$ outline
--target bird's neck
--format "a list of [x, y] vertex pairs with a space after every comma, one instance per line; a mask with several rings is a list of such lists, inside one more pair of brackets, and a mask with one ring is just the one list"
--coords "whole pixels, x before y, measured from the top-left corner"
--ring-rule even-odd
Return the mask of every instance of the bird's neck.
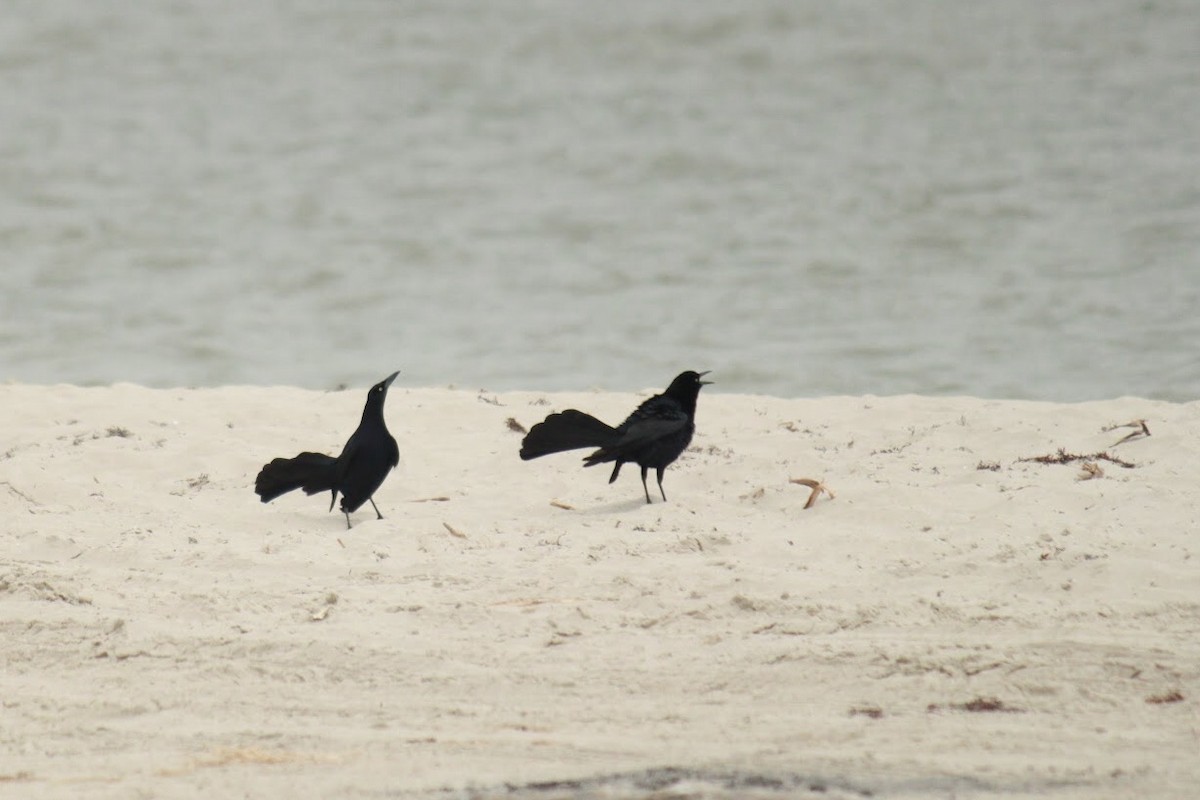
[[672, 395], [673, 399], [680, 404], [682, 408], [689, 417], [694, 417], [696, 409], [698, 397], [698, 392], [693, 392], [690, 391]]
[[361, 424], [378, 424], [386, 429], [383, 412], [383, 403], [372, 398], [365, 404], [361, 420]]

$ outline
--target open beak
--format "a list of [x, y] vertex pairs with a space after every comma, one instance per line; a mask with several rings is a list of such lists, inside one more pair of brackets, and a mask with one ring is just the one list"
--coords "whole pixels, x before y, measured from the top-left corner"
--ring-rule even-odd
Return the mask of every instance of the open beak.
[[[710, 385], [714, 383], [713, 381], [707, 381], [701, 380], [699, 385]], [[701, 378], [710, 373], [712, 371], [704, 371], [699, 373], [698, 373]]]

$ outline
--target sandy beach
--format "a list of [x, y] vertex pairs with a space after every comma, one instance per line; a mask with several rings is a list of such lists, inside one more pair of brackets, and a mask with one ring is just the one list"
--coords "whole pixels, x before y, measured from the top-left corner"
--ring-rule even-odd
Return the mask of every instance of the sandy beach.
[[[358, 420], [367, 386], [327, 393], [285, 388], [168, 389], [0, 386], [0, 497], [6, 525], [0, 580], [4, 672], [0, 673], [0, 797], [917, 797], [1186, 798], [1200, 786], [1200, 441], [1200, 406], [1127, 398], [1073, 405], [910, 396], [797, 399], [702, 393], [694, 445], [666, 474], [667, 503], [645, 504], [635, 468], [609, 486], [607, 468], [582, 470], [577, 453], [519, 462], [520, 433], [553, 410], [577, 406], [615, 424], [647, 393], [505, 393], [393, 387], [385, 412], [402, 460], [375, 498], [386, 519], [360, 509], [350, 531], [326, 498], [291, 494], [264, 506], [250, 488], [264, 461], [309, 449], [336, 454]], [[800, 478], [823, 481], [832, 491], [808, 509]]]

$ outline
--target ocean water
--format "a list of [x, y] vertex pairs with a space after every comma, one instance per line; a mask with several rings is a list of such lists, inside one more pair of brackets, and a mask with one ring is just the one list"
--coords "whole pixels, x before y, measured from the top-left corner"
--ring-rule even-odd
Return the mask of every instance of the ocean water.
[[179, 0], [155, 3], [4, 0], [0, 36], [0, 381], [201, 386], [225, 384], [366, 385], [400, 368], [399, 384], [498, 389], [661, 388], [682, 368], [712, 369], [718, 390], [794, 396], [918, 393], [1069, 401], [1131, 395], [1183, 401], [1200, 397], [1200, 10], [1195, 0], [1015, 0], [999, 3], [928, 0], [606, 3]]

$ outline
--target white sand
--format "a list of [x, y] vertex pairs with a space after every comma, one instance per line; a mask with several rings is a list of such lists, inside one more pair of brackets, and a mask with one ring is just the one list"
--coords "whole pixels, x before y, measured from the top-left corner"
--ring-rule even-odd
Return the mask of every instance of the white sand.
[[[101, 388], [0, 386], [0, 498], [6, 523], [0, 581], [4, 671], [0, 677], [0, 795], [16, 797], [389, 797], [677, 766], [824, 781], [823, 797], [908, 796], [1192, 797], [1200, 781], [1200, 447], [1200, 407], [1131, 399], [1073, 405], [913, 397], [794, 400], [703, 393], [694, 448], [666, 473], [669, 503], [645, 506], [635, 468], [609, 487], [606, 467], [582, 470], [576, 453], [522, 463], [508, 416], [529, 426], [554, 409], [575, 405], [617, 422], [639, 398], [623, 394], [536, 394], [392, 389], [386, 413], [403, 459], [376, 497], [386, 520], [361, 509], [350, 532], [325, 498], [290, 495], [263, 506], [250, 489], [257, 469], [269, 458], [314, 448], [336, 453], [357, 422], [366, 387], [334, 394], [275, 388], [160, 391], [125, 385]], [[1137, 468], [1101, 462], [1104, 477], [1080, 482], [1078, 466], [1017, 462], [1064, 447], [1082, 453], [1108, 449]], [[809, 491], [787, 480], [822, 477], [838, 495], [801, 510]], [[1127, 430], [1100, 430], [1145, 417], [1153, 435], [1111, 447]], [[979, 698], [999, 700], [1011, 712], [956, 709]]]

